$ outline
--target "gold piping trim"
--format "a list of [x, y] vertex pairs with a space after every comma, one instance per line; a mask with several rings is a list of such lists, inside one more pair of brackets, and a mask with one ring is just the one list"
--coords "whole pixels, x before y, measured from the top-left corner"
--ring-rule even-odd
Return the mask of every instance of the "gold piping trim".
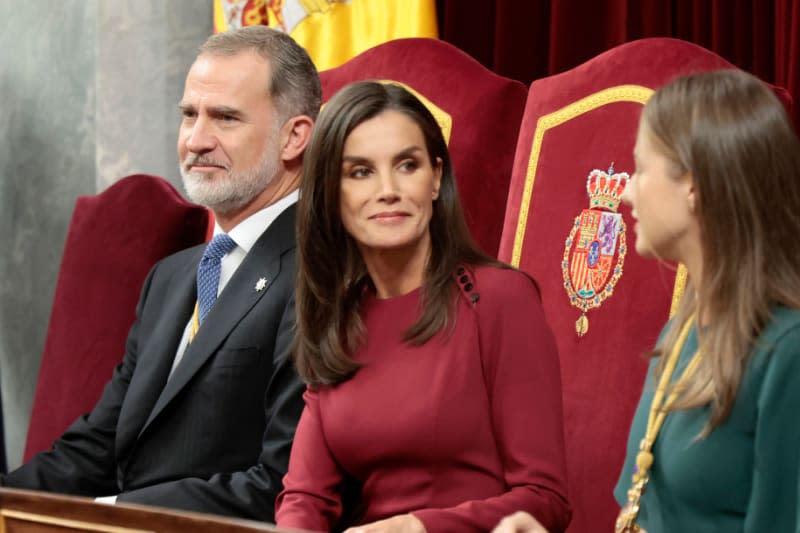
[[[425, 96], [412, 87], [400, 81], [387, 79], [377, 80], [380, 84], [391, 84], [399, 86], [407, 90], [420, 100], [427, 108], [431, 113], [440, 127], [445, 141], [449, 146], [453, 123], [452, 116], [446, 111], [438, 106]], [[324, 108], [328, 102], [322, 104], [320, 109]]]
[[385, 79], [378, 81], [383, 84], [392, 84], [397, 85], [409, 91], [425, 105], [434, 117], [441, 128], [445, 142], [449, 145], [450, 138], [452, 130], [452, 116], [415, 89], [407, 84], [396, 80]]
[[[621, 85], [602, 90], [583, 98], [538, 119], [533, 138], [531, 153], [529, 158], [512, 253], [511, 263], [514, 267], [519, 267], [527, 224], [537, 168], [544, 135], [549, 130], [588, 112], [608, 104], [619, 102], [634, 102], [644, 105], [653, 93], [652, 89], [638, 85]], [[675, 281], [670, 312], [670, 317], [674, 314], [684, 290], [686, 279], [686, 271], [684, 265], [679, 265]]]

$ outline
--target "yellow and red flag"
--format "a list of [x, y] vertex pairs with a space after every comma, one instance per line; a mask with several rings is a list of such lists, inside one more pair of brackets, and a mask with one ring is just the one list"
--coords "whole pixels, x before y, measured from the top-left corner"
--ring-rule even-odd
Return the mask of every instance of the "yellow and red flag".
[[219, 32], [248, 25], [267, 25], [290, 34], [296, 41], [306, 49], [319, 70], [326, 70], [337, 66], [371, 47], [393, 39], [411, 37], [438, 38], [436, 18], [435, 0], [214, 0], [214, 31]]

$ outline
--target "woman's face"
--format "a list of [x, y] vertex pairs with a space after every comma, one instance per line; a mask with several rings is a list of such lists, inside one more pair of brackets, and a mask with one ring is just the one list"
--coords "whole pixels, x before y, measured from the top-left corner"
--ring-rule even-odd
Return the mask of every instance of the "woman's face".
[[634, 152], [636, 169], [633, 177], [623, 193], [622, 200], [632, 208], [632, 215], [636, 223], [634, 228], [636, 233], [636, 252], [643, 256], [679, 261], [684, 261], [689, 239], [694, 238], [697, 221], [693, 213], [694, 191], [693, 182], [689, 173], [679, 174], [670, 160], [655, 148], [648, 126], [642, 121], [638, 131]]
[[436, 166], [432, 166], [422, 130], [410, 117], [398, 111], [388, 110], [356, 126], [346, 140], [343, 151], [340, 187], [340, 209], [343, 225], [350, 236], [356, 241], [365, 260], [369, 260], [369, 256], [386, 252], [406, 251], [413, 255], [422, 254], [427, 257], [430, 247], [429, 223], [432, 215], [433, 203], [438, 197], [443, 163], [437, 159]]

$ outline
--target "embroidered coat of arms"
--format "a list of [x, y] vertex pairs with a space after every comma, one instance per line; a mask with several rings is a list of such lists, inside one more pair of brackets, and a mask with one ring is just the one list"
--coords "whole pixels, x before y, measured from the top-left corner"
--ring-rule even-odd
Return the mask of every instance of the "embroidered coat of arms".
[[589, 198], [589, 208], [584, 210], [576, 217], [566, 242], [561, 265], [565, 289], [572, 305], [580, 310], [581, 314], [575, 324], [577, 336], [584, 336], [588, 330], [587, 310], [600, 306], [613, 292], [615, 286], [622, 274], [627, 249], [625, 236], [626, 228], [622, 215], [617, 212], [621, 195], [630, 178], [627, 173], [614, 173], [613, 162], [607, 173], [597, 169], [591, 171], [587, 177], [586, 188]]

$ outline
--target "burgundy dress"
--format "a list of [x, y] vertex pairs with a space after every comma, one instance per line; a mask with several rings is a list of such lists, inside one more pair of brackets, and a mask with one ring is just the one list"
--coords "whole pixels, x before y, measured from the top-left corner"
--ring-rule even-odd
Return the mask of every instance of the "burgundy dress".
[[420, 290], [387, 300], [368, 295], [363, 312], [367, 334], [365, 344], [356, 357], [365, 364], [349, 381], [305, 393], [306, 406], [296, 432], [284, 489], [277, 499], [277, 525], [329, 532], [339, 523], [343, 510], [341, 487], [344, 480], [356, 480], [361, 489], [356, 503], [360, 513], [351, 526], [411, 512], [423, 522], [428, 532], [489, 531], [504, 516], [518, 510], [529, 511], [552, 532], [565, 529], [571, 515], [567, 503], [559, 363], [554, 338], [545, 320], [537, 291], [530, 279], [516, 271], [483, 266], [460, 276], [455, 330], [441, 332], [420, 347], [403, 342], [402, 333], [418, 319]]

